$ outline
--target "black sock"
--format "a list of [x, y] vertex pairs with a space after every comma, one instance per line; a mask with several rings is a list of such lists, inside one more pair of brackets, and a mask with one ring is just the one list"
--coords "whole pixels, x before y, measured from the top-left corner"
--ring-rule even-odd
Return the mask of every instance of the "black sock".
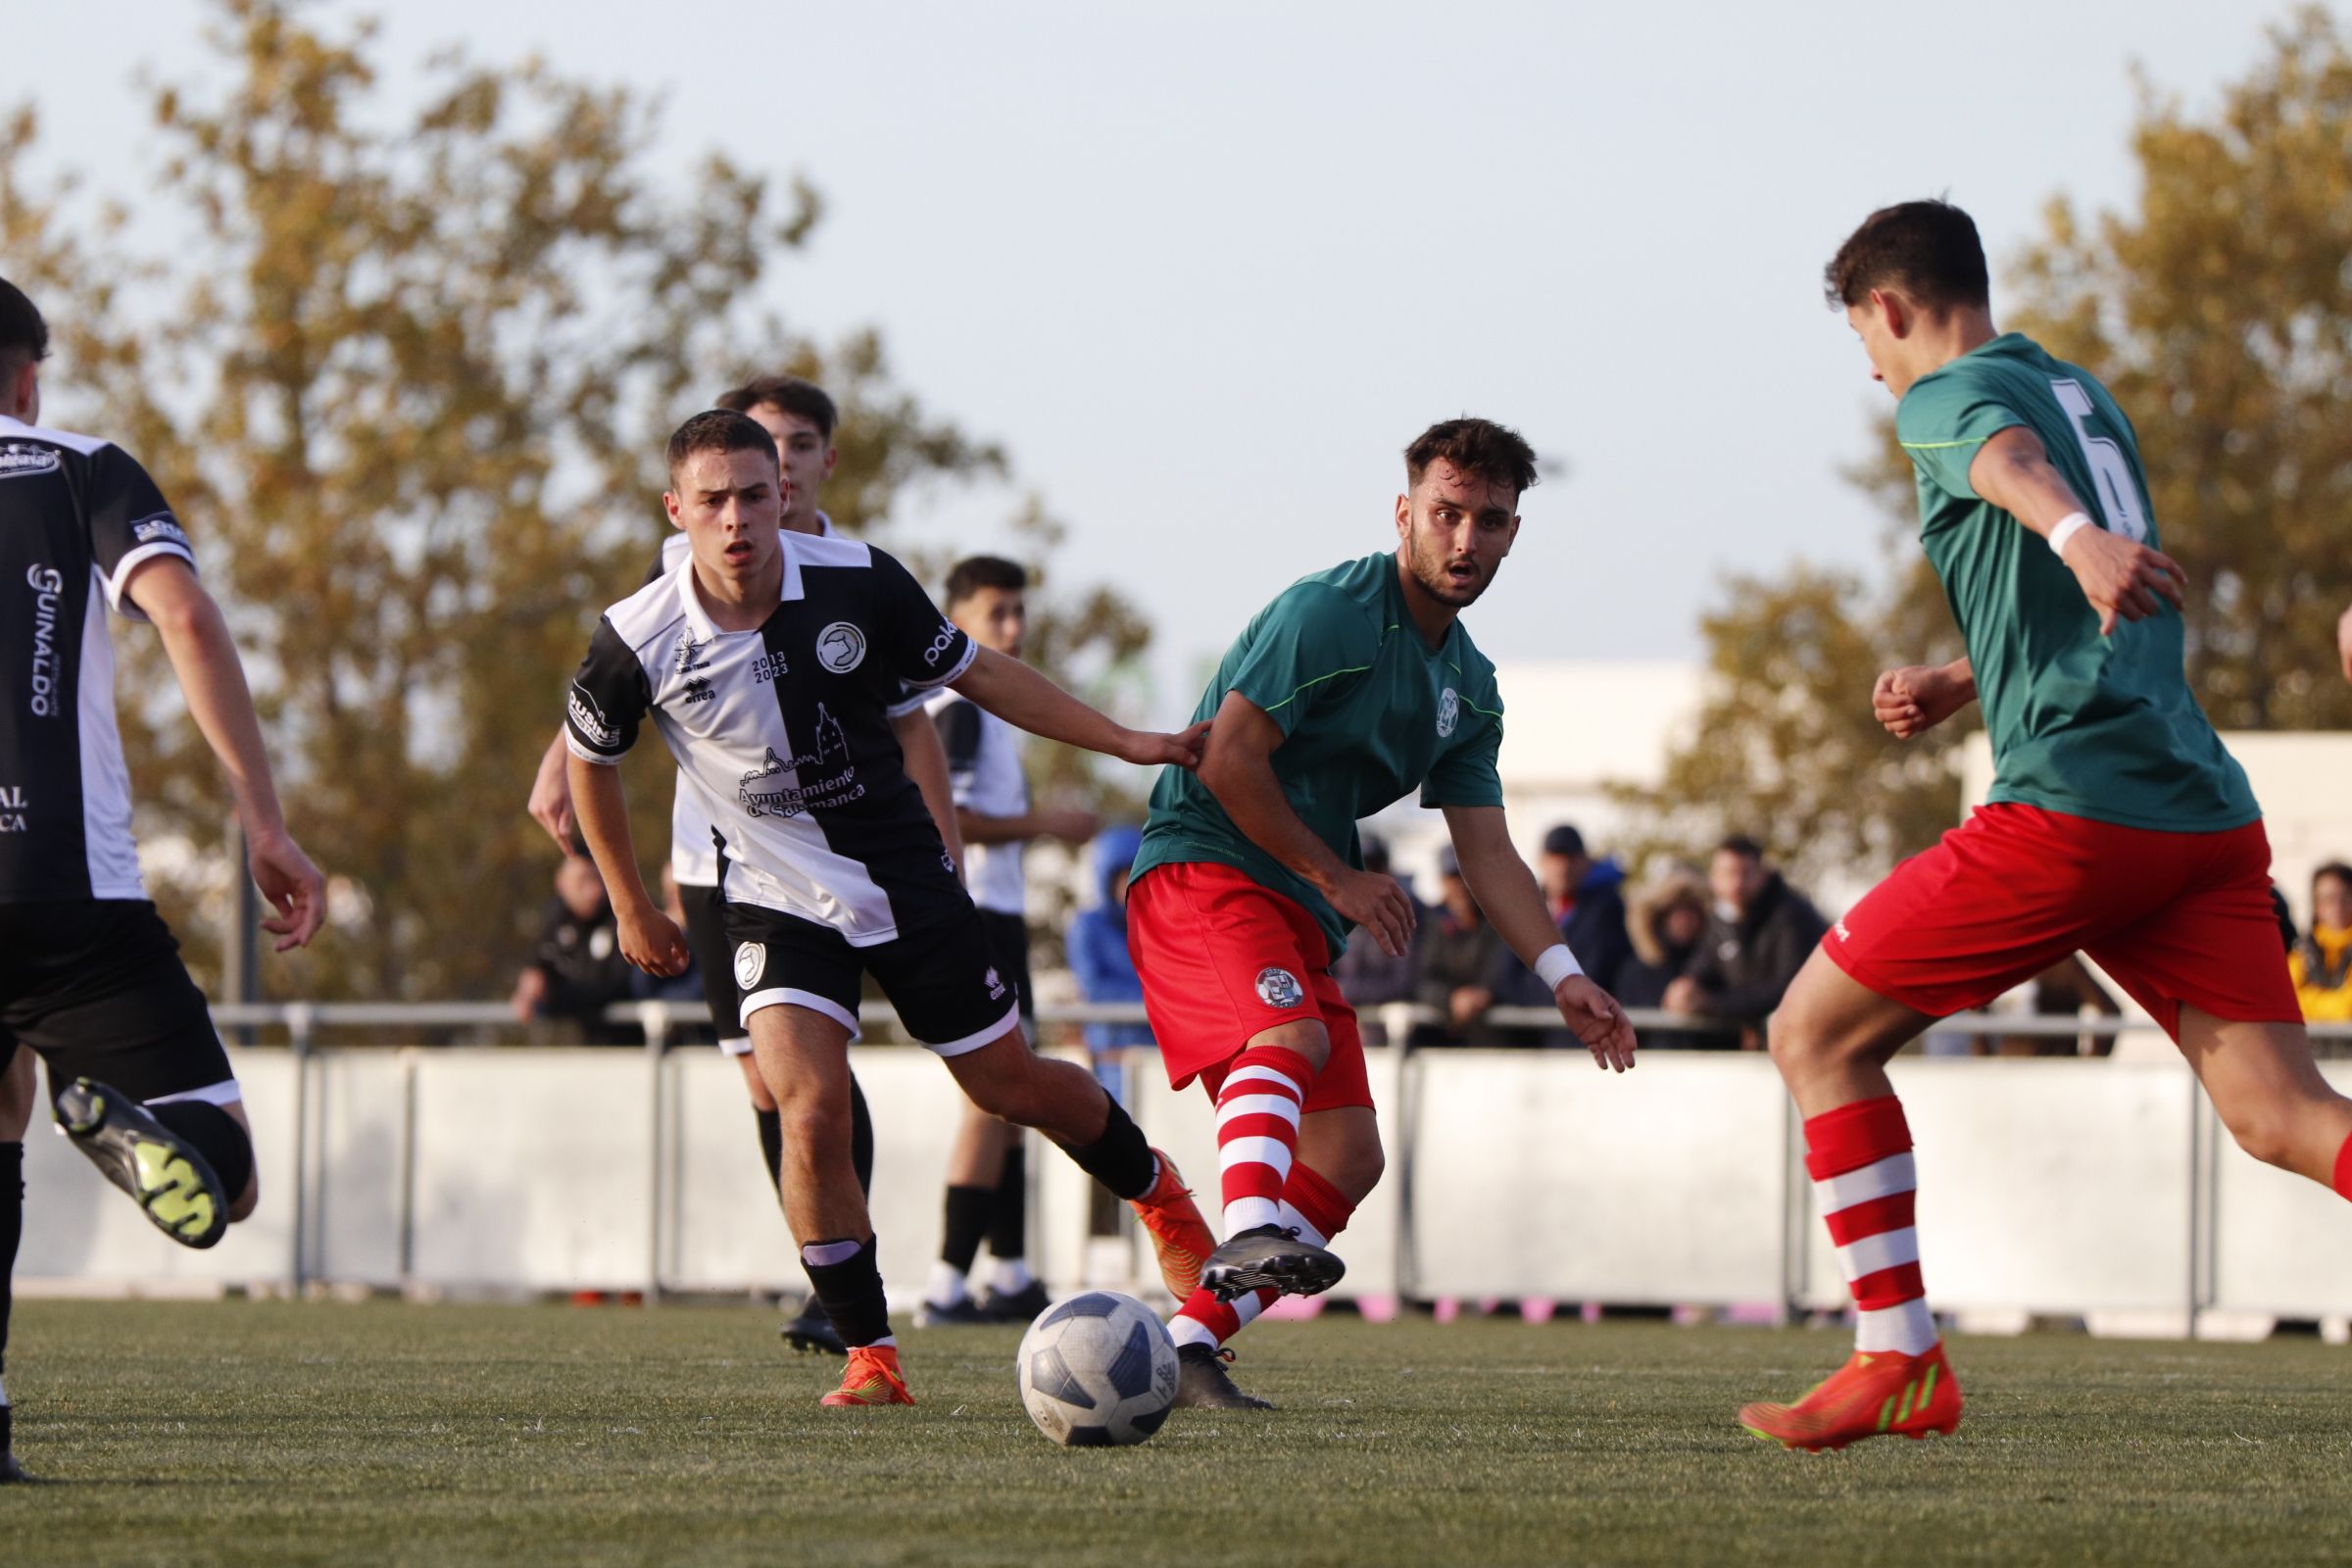
[[233, 1205], [245, 1191], [253, 1176], [255, 1160], [251, 1140], [243, 1127], [223, 1108], [204, 1102], [181, 1101], [144, 1107], [155, 1120], [180, 1136], [197, 1150], [219, 1178], [227, 1200]]
[[870, 1195], [875, 1152], [874, 1133], [866, 1101], [853, 1072], [851, 1079], [852, 1161], [861, 1192]]
[[810, 1243], [802, 1250], [803, 1266], [811, 1283], [813, 1293], [844, 1342], [852, 1347], [870, 1345], [890, 1335], [883, 1282], [879, 1273], [875, 1241], [869, 1238], [855, 1253], [838, 1262], [821, 1264], [808, 1261], [809, 1250], [840, 1246], [844, 1240]]
[[993, 1218], [997, 1190], [989, 1187], [950, 1185], [946, 1188], [943, 1240], [940, 1258], [960, 1273], [969, 1273]]
[[[22, 1236], [24, 1188], [23, 1182], [24, 1147], [21, 1142], [0, 1143], [0, 1373], [4, 1373], [10, 1317], [13, 1305], [13, 1268]], [[0, 1430], [0, 1456], [9, 1452], [6, 1433]], [[0, 1396], [0, 1411], [7, 1408], [4, 1396]]]
[[1004, 1159], [1004, 1170], [997, 1188], [988, 1244], [992, 1254], [1001, 1260], [1024, 1259], [1026, 1251], [1026, 1213], [1027, 1180], [1024, 1140], [1016, 1137]]
[[760, 1109], [754, 1106], [763, 1159], [770, 1179], [769, 1186], [771, 1195], [780, 1198], [780, 1180], [782, 1150], [780, 1110], [776, 1108]]
[[1109, 1118], [1099, 1140], [1084, 1146], [1059, 1145], [1078, 1166], [1119, 1199], [1131, 1200], [1144, 1197], [1157, 1181], [1157, 1161], [1144, 1135], [1121, 1106], [1105, 1093]]

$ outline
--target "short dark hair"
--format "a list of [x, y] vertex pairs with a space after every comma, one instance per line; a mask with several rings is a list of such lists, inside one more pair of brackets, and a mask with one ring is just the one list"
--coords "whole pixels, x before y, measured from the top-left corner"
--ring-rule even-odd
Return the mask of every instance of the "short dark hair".
[[945, 601], [951, 609], [981, 590], [992, 589], [1009, 592], [1025, 591], [1029, 584], [1028, 572], [1018, 564], [996, 556], [978, 555], [959, 561], [952, 569], [946, 581]]
[[830, 443], [839, 424], [838, 409], [833, 399], [819, 386], [802, 377], [780, 374], [757, 377], [721, 395], [716, 407], [747, 415], [762, 405], [773, 405], [786, 413], [807, 418], [816, 425], [825, 440]]
[[1543, 842], [1543, 853], [1572, 858], [1586, 856], [1586, 845], [1580, 830], [1572, 824], [1559, 824], [1548, 830]]
[[46, 324], [37, 309], [22, 290], [5, 278], [0, 278], [0, 373], [13, 374], [25, 363], [37, 363], [47, 357], [49, 340]]
[[1731, 834], [1719, 841], [1715, 848], [1717, 853], [1730, 853], [1759, 863], [1764, 859], [1764, 851], [1757, 841], [1745, 834]]
[[1824, 270], [1825, 293], [1833, 311], [1863, 304], [1873, 289], [1893, 287], [1930, 311], [1989, 305], [1988, 270], [1977, 227], [1967, 212], [1941, 199], [1897, 204], [1873, 212], [1843, 243]]
[[2313, 873], [2312, 886], [2315, 894], [2322, 879], [2333, 878], [2342, 883], [2348, 892], [2352, 892], [2352, 865], [2341, 861], [2328, 861], [2318, 866]]
[[1537, 459], [1530, 445], [1514, 430], [1484, 418], [1464, 417], [1432, 424], [1404, 450], [1409, 486], [1418, 484], [1429, 466], [1442, 459], [1466, 473], [1506, 484], [1516, 493], [1523, 493], [1538, 482]]
[[672, 477], [694, 454], [712, 451], [723, 453], [755, 451], [775, 459], [778, 453], [771, 434], [745, 414], [728, 410], [711, 410], [696, 415], [684, 422], [669, 438], [666, 451], [666, 465]]

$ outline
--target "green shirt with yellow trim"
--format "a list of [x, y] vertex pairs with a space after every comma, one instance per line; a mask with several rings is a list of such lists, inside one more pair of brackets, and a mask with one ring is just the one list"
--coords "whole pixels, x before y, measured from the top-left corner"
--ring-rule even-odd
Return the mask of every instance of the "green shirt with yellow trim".
[[[1503, 799], [1496, 764], [1503, 718], [1493, 663], [1477, 650], [1457, 618], [1440, 649], [1431, 651], [1410, 623], [1396, 555], [1380, 553], [1302, 578], [1258, 613], [1227, 652], [1195, 712], [1195, 721], [1214, 717], [1228, 693], [1238, 693], [1267, 713], [1284, 731], [1270, 763], [1293, 810], [1346, 864], [1362, 867], [1355, 824], [1418, 788], [1422, 807], [1499, 807]], [[1134, 878], [1161, 864], [1206, 861], [1232, 865], [1311, 911], [1327, 935], [1334, 959], [1345, 949], [1349, 925], [1318, 892], [1246, 837], [1196, 774], [1171, 765], [1156, 782]]]
[[2042, 539], [1974, 492], [1969, 470], [1984, 442], [2011, 425], [2030, 427], [2097, 524], [2158, 550], [2161, 546], [2132, 425], [2103, 386], [2085, 370], [2056, 360], [2030, 339], [2012, 332], [1991, 340], [1915, 382], [1897, 406], [1897, 436], [1916, 470], [1923, 544], [1965, 639], [1996, 764], [1989, 802], [2013, 802], [2131, 827], [2181, 832], [2220, 832], [2256, 820], [2261, 811], [2246, 778], [2194, 700], [2184, 675], [2183, 619], [2169, 604], [2144, 621], [2121, 621], [2107, 637], [2073, 572]]

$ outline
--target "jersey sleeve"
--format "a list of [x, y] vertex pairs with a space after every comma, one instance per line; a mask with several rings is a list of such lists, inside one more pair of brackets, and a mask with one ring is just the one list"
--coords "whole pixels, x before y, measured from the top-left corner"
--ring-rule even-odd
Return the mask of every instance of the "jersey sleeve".
[[1288, 738], [1322, 702], [1342, 691], [1345, 678], [1372, 667], [1380, 641], [1361, 605], [1320, 583], [1303, 583], [1288, 590], [1267, 609], [1227, 683], [1227, 691], [1237, 693], [1270, 715]]
[[940, 707], [932, 715], [942, 742], [957, 805], [969, 806], [968, 797], [976, 781], [983, 729], [980, 710], [968, 700], [958, 698]]
[[923, 710], [927, 706], [932, 692], [928, 689], [914, 687], [901, 681], [898, 698], [885, 706], [886, 716], [894, 721], [912, 713]]
[[568, 693], [565, 735], [571, 754], [591, 762], [615, 765], [635, 742], [642, 719], [651, 707], [651, 687], [642, 663], [608, 618], [601, 618], [588, 652], [574, 677]]
[[91, 551], [110, 608], [127, 618], [143, 620], [147, 617], [123, 592], [131, 575], [144, 562], [169, 554], [196, 566], [190, 541], [153, 480], [135, 460], [112, 445], [101, 448], [92, 460], [86, 509]]
[[2003, 429], [2030, 422], [2002, 401], [1998, 390], [1979, 377], [1948, 370], [1916, 384], [1897, 406], [1897, 440], [1922, 477], [1951, 496], [1966, 500], [1979, 500], [1969, 477], [1971, 466], [1984, 442]]
[[1463, 740], [1441, 755], [1424, 782], [1419, 804], [1425, 808], [1497, 807], [1505, 804], [1498, 771], [1499, 745], [1502, 732], [1501, 702], [1493, 688], [1464, 701], [1460, 720], [1468, 731]]
[[915, 577], [897, 559], [879, 550], [871, 552], [883, 601], [883, 654], [891, 670], [917, 696], [962, 675], [978, 654], [977, 644], [940, 612]]

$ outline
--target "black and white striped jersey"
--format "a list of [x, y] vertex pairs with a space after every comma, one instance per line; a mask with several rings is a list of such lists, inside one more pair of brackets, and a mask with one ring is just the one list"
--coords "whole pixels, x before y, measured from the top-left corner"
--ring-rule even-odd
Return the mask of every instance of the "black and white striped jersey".
[[131, 800], [114, 704], [114, 662], [106, 611], [145, 619], [122, 588], [139, 564], [162, 554], [195, 563], [187, 538], [153, 480], [129, 455], [103, 439], [33, 426], [0, 416], [0, 674], [8, 696], [0, 714], [0, 902], [145, 899], [131, 829]]
[[713, 826], [721, 846], [720, 887], [728, 902], [760, 906], [830, 926], [855, 947], [872, 946], [969, 906], [917, 787], [907, 775], [889, 716], [910, 698], [960, 676], [977, 655], [976, 644], [941, 615], [912, 575], [893, 557], [857, 541], [785, 533], [781, 602], [759, 630], [724, 634], [711, 625], [695, 586], [691, 557], [605, 612], [570, 690], [565, 730], [571, 752], [592, 762], [617, 763], [649, 713]]

